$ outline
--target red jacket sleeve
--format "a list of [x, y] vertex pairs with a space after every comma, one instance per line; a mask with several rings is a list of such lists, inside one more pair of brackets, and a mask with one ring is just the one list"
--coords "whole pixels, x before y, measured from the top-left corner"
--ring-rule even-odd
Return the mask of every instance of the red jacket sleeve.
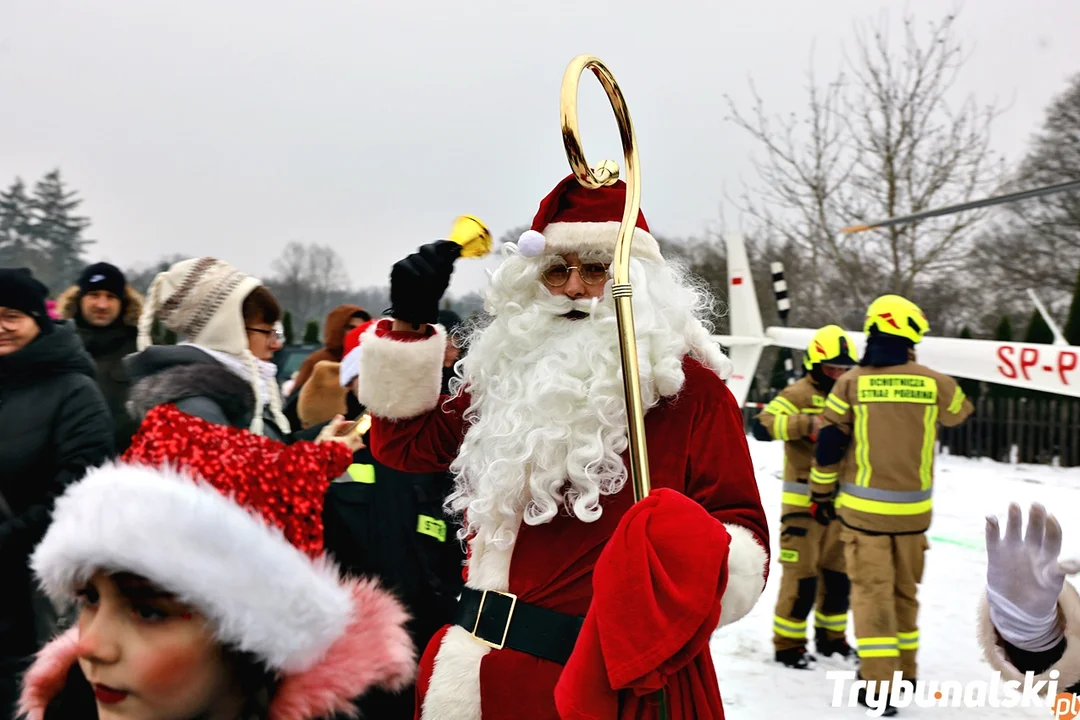
[[762, 505], [745, 433], [742, 414], [733, 395], [718, 377], [706, 368], [694, 363], [687, 366], [687, 384], [693, 383], [693, 395], [698, 398], [693, 434], [690, 439], [690, 467], [686, 493], [722, 523], [731, 535], [728, 584], [724, 594], [723, 611], [720, 626], [736, 621], [750, 611], [763, 590], [768, 575], [770, 547], [768, 521]]
[[453, 398], [440, 394], [446, 345], [445, 331], [439, 326], [429, 326], [424, 334], [394, 331], [391, 320], [381, 320], [361, 336], [357, 383], [357, 398], [371, 414], [372, 424], [369, 439], [370, 450], [377, 461], [391, 468], [410, 473], [441, 472], [447, 470], [456, 455], [464, 433], [464, 415], [470, 404], [468, 396]]
[[371, 452], [377, 461], [399, 471], [414, 473], [439, 472], [446, 471], [456, 455], [464, 434], [464, 413], [470, 402], [467, 394], [456, 398], [442, 396], [436, 409], [409, 419], [393, 421], [373, 417], [369, 440]]

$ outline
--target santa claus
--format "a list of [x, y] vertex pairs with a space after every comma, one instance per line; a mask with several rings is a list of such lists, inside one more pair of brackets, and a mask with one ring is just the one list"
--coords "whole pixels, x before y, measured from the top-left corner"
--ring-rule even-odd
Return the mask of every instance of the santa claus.
[[508, 245], [485, 296], [489, 320], [467, 333], [468, 354], [458, 364], [450, 395], [440, 395], [446, 333], [434, 322], [461, 247], [446, 241], [430, 244], [396, 264], [391, 274], [392, 320], [381, 320], [364, 335], [357, 396], [373, 417], [371, 451], [385, 464], [410, 472], [452, 471], [457, 481], [446, 503], [463, 518], [462, 539], [469, 543], [465, 587], [455, 621], [434, 637], [422, 658], [417, 685], [419, 717], [434, 720], [655, 717], [657, 692], [662, 687], [671, 718], [722, 718], [724, 713], [707, 639], [716, 628], [736, 621], [752, 608], [764, 587], [769, 562], [768, 535], [738, 406], [723, 381], [732, 365], [709, 337], [709, 295], [681, 269], [666, 262], [640, 213], [632, 241], [631, 277], [652, 495], [636, 505], [628, 478], [628, 431], [617, 325], [609, 275], [625, 198], [625, 184], [586, 190], [571, 175], [543, 200], [530, 230]]

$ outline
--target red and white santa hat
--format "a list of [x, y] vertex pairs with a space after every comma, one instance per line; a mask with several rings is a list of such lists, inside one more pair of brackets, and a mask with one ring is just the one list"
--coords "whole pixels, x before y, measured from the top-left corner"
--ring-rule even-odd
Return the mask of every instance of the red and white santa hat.
[[[598, 250], [610, 255], [614, 254], [624, 209], [627, 187], [621, 180], [610, 186], [594, 189], [585, 188], [572, 174], [557, 185], [541, 202], [530, 229], [520, 236], [517, 246], [520, 254], [530, 257], [546, 254], [560, 255]], [[631, 247], [631, 255], [661, 263], [663, 259], [655, 238], [651, 235], [643, 213], [639, 210]]]
[[360, 345], [360, 338], [372, 325], [376, 324], [376, 320], [370, 320], [346, 333], [343, 344], [343, 356], [339, 368], [339, 379], [341, 387], [347, 387], [358, 375], [361, 350]]
[[[404, 627], [408, 615], [397, 600], [370, 580], [341, 578], [338, 567], [323, 555], [322, 505], [329, 480], [341, 474], [351, 462], [351, 452], [340, 443], [297, 443], [290, 446], [234, 428], [209, 423], [166, 405], [151, 410], [122, 461], [92, 470], [57, 499], [52, 523], [30, 561], [43, 589], [58, 607], [70, 606], [77, 588], [96, 572], [128, 572], [142, 576], [204, 613], [221, 644], [256, 657], [280, 679], [270, 712], [273, 720], [305, 720], [351, 710], [353, 700], [374, 685], [397, 691], [411, 682], [415, 665], [413, 645]], [[27, 676], [21, 707], [32, 718], [40, 717], [76, 659], [77, 628], [48, 644]]]

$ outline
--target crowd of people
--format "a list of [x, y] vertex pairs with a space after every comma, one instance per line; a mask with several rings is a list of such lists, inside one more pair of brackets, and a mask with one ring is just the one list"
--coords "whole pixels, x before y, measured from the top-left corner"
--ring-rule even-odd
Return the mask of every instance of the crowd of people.
[[[350, 304], [331, 311], [324, 330], [325, 347], [308, 358], [287, 395], [276, 381], [282, 307], [262, 282], [213, 257], [189, 258], [158, 274], [142, 298], [113, 265], [94, 263], [48, 308], [49, 291], [25, 269], [0, 269], [0, 578], [0, 718], [19, 712], [32, 720], [131, 718], [326, 720], [351, 716], [440, 720], [587, 718], [723, 718], [723, 669], [708, 649], [711, 634], [749, 614], [765, 588], [774, 551], [739, 407], [725, 385], [733, 366], [711, 337], [712, 300], [683, 268], [664, 259], [642, 213], [637, 218], [630, 263], [652, 494], [635, 504], [629, 481], [627, 419], [610, 270], [625, 198], [625, 185], [586, 190], [571, 175], [542, 199], [527, 238], [508, 244], [486, 291], [486, 317], [466, 323], [440, 307], [462, 248], [447, 240], [426, 244], [390, 268], [391, 311], [379, 319]], [[868, 350], [860, 360], [844, 330], [825, 327], [807, 352], [806, 377], [771, 403], [761, 418], [769, 434], [788, 443], [778, 559], [783, 575], [773, 625], [777, 661], [796, 670], [808, 668], [807, 623], [815, 605], [816, 651], [857, 660], [866, 680], [915, 679], [917, 586], [930, 505], [933, 432], [972, 411], [953, 381], [915, 363], [914, 350], [927, 326], [915, 305], [893, 296], [867, 311]], [[989, 659], [1006, 673], [1059, 671], [1064, 685], [1080, 680], [1080, 599], [1064, 577], [1078, 568], [1059, 559], [1062, 529], [1040, 506], [1032, 509], [1026, 537], [1015, 505], [1003, 538], [988, 519], [988, 576], [982, 636]], [[908, 426], [921, 423], [901, 445], [917, 447], [915, 461], [883, 449], [877, 435]], [[158, 325], [180, 339], [176, 345], [152, 344]], [[850, 596], [858, 647], [845, 641]]]

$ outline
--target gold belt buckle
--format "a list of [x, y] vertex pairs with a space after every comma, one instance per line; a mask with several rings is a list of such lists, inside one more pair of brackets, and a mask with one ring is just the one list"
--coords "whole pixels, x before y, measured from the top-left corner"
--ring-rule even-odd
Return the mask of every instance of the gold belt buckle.
[[[517, 598], [516, 594], [491, 590], [485, 590], [482, 594], [481, 600], [473, 630], [471, 634], [474, 639], [495, 650], [500, 650], [504, 648], [509, 628], [514, 612], [516, 606]], [[497, 644], [478, 636], [477, 631], [482, 614], [483, 609], [489, 592], [505, 597], [511, 598], [511, 605], [507, 617], [502, 636], [501, 641]]]

